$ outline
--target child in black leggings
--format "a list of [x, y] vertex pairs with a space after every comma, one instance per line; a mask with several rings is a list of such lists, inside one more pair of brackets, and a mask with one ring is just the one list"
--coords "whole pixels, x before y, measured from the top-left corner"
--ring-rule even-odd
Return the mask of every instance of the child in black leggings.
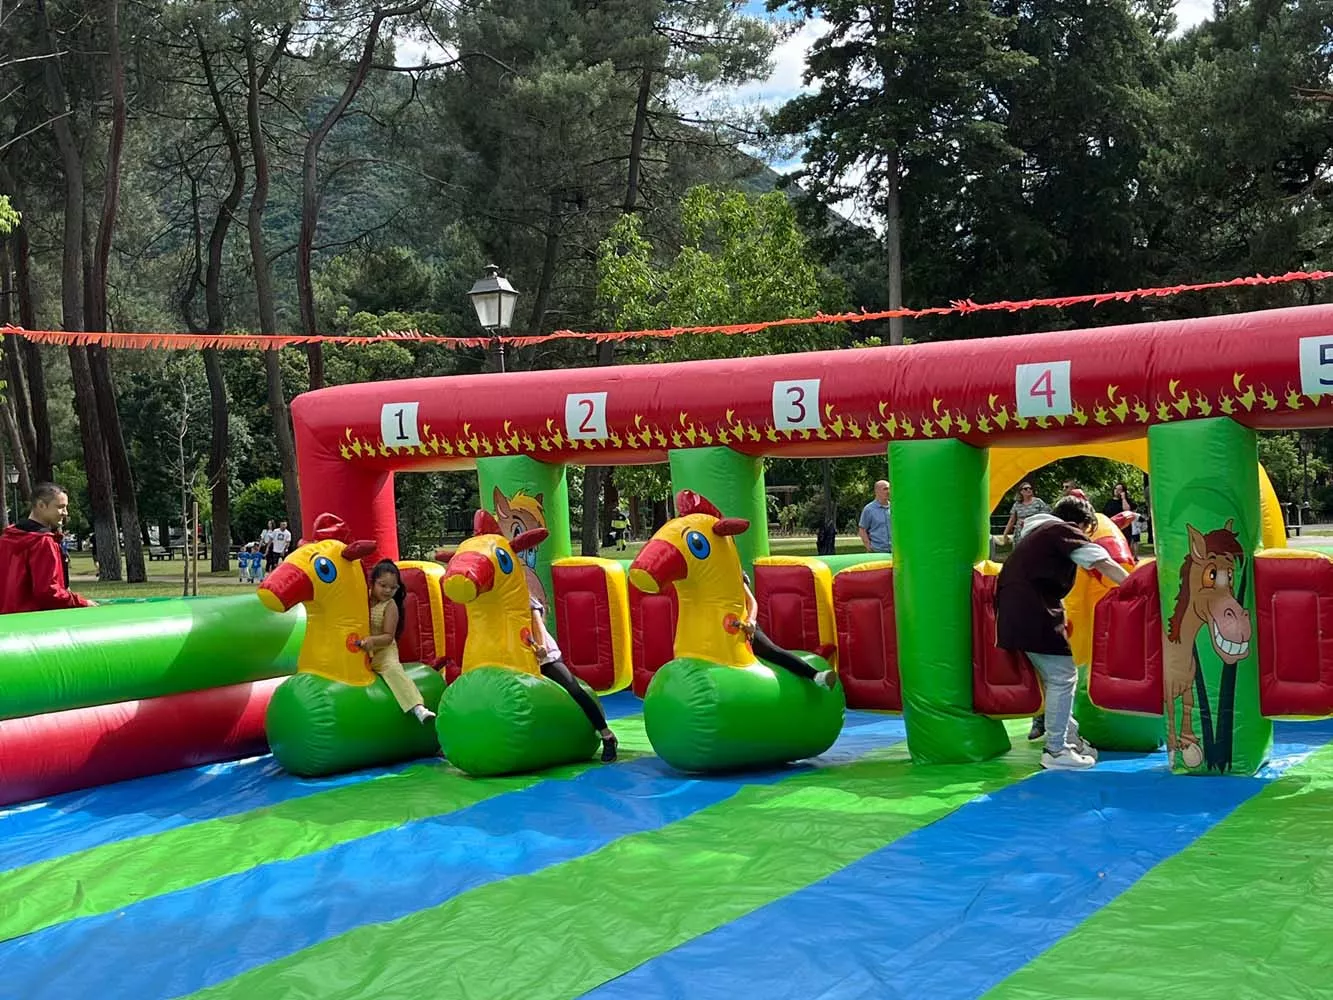
[[837, 680], [837, 673], [831, 669], [817, 672], [803, 660], [775, 644], [757, 626], [757, 601], [752, 591], [748, 574], [742, 576], [746, 599], [746, 620], [739, 623], [739, 627], [747, 634], [756, 656], [826, 688], [833, 689]]
[[605, 717], [596, 701], [582, 688], [562, 658], [562, 653], [546, 627], [543, 606], [536, 598], [530, 597], [530, 604], [532, 612], [532, 636], [533, 650], [538, 659], [541, 673], [564, 688], [582, 710], [602, 740], [602, 762], [611, 762], [617, 758], [618, 740], [608, 726]]

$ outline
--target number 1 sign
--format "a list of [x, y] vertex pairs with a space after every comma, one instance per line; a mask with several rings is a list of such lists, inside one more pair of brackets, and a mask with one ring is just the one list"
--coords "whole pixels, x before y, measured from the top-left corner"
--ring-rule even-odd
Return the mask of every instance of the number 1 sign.
[[418, 428], [418, 416], [419, 402], [395, 402], [383, 404], [381, 412], [381, 435], [386, 447], [393, 449], [421, 446], [421, 441]]
[[1017, 416], [1025, 418], [1067, 416], [1073, 413], [1070, 385], [1071, 362], [1067, 360], [1016, 365], [1016, 386]]

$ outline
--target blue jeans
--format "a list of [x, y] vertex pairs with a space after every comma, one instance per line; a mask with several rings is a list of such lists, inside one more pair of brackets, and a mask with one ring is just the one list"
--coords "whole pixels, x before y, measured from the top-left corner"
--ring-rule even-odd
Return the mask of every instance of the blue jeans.
[[1077, 669], [1071, 655], [1061, 655], [1027, 652], [1025, 654], [1042, 679], [1045, 698], [1045, 748], [1053, 754], [1059, 754], [1065, 746], [1075, 747], [1079, 745], [1080, 737], [1077, 723], [1073, 717], [1072, 709], [1077, 680]]

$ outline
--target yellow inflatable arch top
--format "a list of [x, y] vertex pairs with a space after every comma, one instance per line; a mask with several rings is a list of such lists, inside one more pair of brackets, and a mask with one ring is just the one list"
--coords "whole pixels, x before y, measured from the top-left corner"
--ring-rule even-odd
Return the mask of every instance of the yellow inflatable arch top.
[[[1091, 441], [1074, 445], [990, 449], [990, 506], [993, 511], [1021, 480], [1051, 462], [1072, 457], [1097, 457], [1132, 465], [1148, 473], [1148, 450], [1146, 436], [1132, 439], [1112, 442]], [[1262, 548], [1282, 548], [1287, 546], [1286, 531], [1280, 503], [1267, 473], [1260, 464], [1259, 471]]]

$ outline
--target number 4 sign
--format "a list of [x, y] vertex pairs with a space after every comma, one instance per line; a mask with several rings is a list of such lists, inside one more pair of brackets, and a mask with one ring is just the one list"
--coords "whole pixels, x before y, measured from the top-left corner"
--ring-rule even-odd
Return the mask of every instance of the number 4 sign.
[[1070, 360], [1016, 365], [1016, 387], [1017, 415], [1024, 418], [1067, 416], [1073, 412], [1070, 388]]
[[383, 404], [381, 412], [381, 433], [385, 446], [392, 449], [421, 446], [421, 441], [418, 428], [418, 418], [419, 402], [395, 402]]

